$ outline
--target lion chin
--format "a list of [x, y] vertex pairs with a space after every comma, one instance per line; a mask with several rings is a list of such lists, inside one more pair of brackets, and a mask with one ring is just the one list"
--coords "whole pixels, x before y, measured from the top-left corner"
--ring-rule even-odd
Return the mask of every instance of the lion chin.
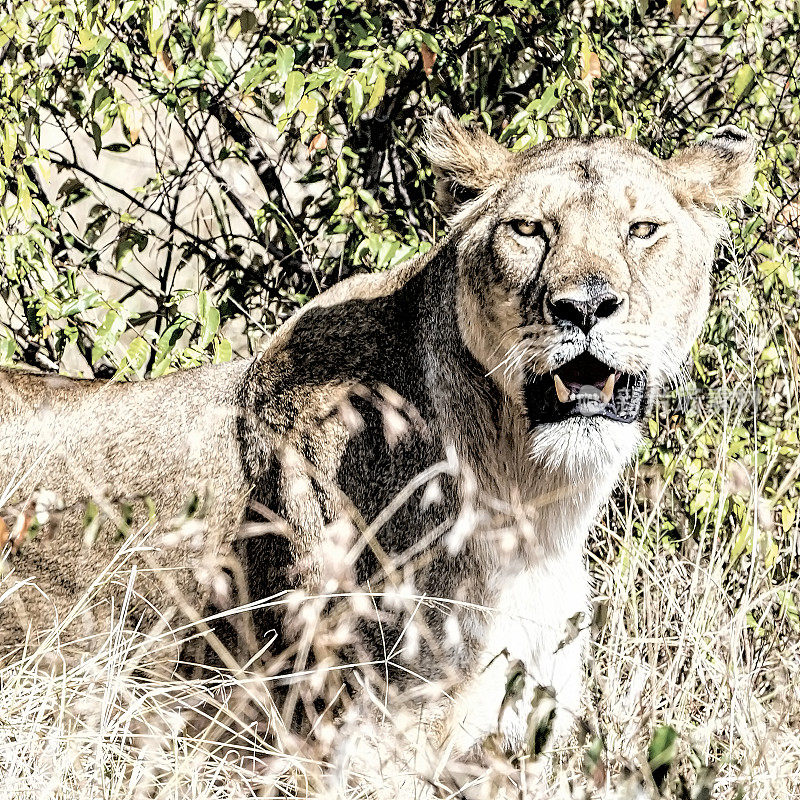
[[612, 474], [616, 476], [621, 469], [635, 457], [642, 439], [639, 425], [634, 422], [623, 422], [597, 414], [592, 416], [577, 415], [566, 417], [560, 421], [540, 424], [530, 428], [528, 452], [530, 459], [549, 472], [561, 474], [574, 481], [596, 481], [599, 476]]

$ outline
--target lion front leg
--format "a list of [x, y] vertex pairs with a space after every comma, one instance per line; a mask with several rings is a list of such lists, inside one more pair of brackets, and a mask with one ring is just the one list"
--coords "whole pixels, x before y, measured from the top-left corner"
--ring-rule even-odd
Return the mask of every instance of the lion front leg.
[[446, 737], [456, 754], [487, 747], [513, 756], [539, 752], [564, 738], [571, 728], [580, 706], [584, 654], [589, 620], [585, 571], [579, 558], [571, 563], [524, 570], [508, 578], [493, 610], [484, 616], [486, 620], [482, 635], [485, 645], [465, 681], [455, 692]]

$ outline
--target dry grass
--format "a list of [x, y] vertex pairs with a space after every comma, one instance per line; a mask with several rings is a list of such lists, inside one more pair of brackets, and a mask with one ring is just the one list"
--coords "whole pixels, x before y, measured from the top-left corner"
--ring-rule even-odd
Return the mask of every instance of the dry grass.
[[[739, 797], [741, 792], [759, 800], [800, 796], [800, 688], [792, 677], [800, 671], [800, 644], [792, 620], [777, 600], [779, 591], [760, 558], [731, 561], [732, 537], [724, 531], [725, 520], [712, 521], [697, 541], [672, 548], [658, 547], [660, 508], [638, 502], [631, 488], [612, 506], [590, 542], [599, 612], [593, 640], [584, 718], [576, 726], [580, 736], [555, 754], [515, 765], [500, 758], [481, 768], [447, 760], [447, 754], [414, 752], [415, 762], [402, 761], [413, 751], [414, 720], [402, 719], [391, 698], [365, 694], [358, 703], [338, 703], [335, 724], [331, 710], [318, 714], [315, 730], [301, 738], [286, 725], [288, 703], [315, 714], [307, 699], [316, 694], [334, 702], [346, 697], [332, 643], [348, 639], [341, 631], [348, 606], [355, 616], [383, 598], [356, 592], [327, 616], [319, 614], [327, 599], [280, 597], [303, 622], [304, 653], [316, 652], [316, 666], [297, 673], [294, 689], [274, 691], [275, 681], [266, 676], [268, 657], [236, 673], [207, 671], [201, 680], [157, 675], [158, 644], [117, 624], [98, 653], [66, 661], [56, 637], [46, 648], [21, 654], [0, 669], [0, 796], [18, 798], [135, 798], [344, 797], [395, 796], [399, 786], [413, 787], [418, 796], [467, 797]], [[667, 724], [678, 733], [672, 767], [659, 795], [651, 777], [647, 754], [653, 731]], [[360, 667], [382, 673], [382, 663]]]
[[[669, 724], [678, 732], [676, 777], [694, 790], [685, 796], [735, 798], [741, 793], [757, 799], [800, 797], [800, 688], [793, 678], [800, 666], [800, 647], [795, 626], [777, 602], [778, 592], [758, 559], [739, 570], [729, 562], [732, 539], [728, 536], [712, 535], [707, 548], [696, 545], [693, 559], [681, 550], [651, 552], [629, 528], [620, 533], [604, 527], [597, 534], [595, 554], [613, 546], [621, 555], [609, 564], [601, 556], [595, 559], [598, 593], [607, 609], [607, 621], [594, 640], [591, 680], [595, 705], [588, 713], [596, 729], [602, 731], [609, 756], [618, 769], [646, 770], [645, 757], [649, 737], [659, 725]], [[701, 794], [697, 782], [713, 783], [712, 794]], [[753, 627], [753, 617], [769, 627], [761, 632]]]

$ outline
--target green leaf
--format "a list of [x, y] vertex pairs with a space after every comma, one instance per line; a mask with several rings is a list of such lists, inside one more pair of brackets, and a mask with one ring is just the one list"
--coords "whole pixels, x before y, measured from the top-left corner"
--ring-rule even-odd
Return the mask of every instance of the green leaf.
[[545, 118], [555, 106], [559, 104], [560, 99], [558, 93], [558, 89], [556, 85], [552, 83], [546, 90], [538, 103], [536, 111], [539, 119]]
[[276, 50], [276, 58], [275, 65], [277, 73], [277, 79], [283, 83], [287, 78], [293, 67], [295, 58], [294, 50], [290, 47], [282, 44], [278, 44]]
[[294, 112], [302, 97], [305, 83], [305, 79], [302, 73], [298, 71], [293, 71], [288, 74], [285, 86], [285, 96], [286, 114], [290, 115]]
[[97, 331], [92, 348], [91, 355], [91, 362], [93, 365], [116, 345], [120, 335], [125, 330], [125, 320], [114, 310], [109, 310], [106, 315], [103, 322]]
[[65, 198], [61, 204], [61, 208], [65, 208], [87, 197], [91, 196], [91, 191], [84, 185], [82, 181], [76, 178], [69, 178], [60, 187], [57, 194], [57, 198]]
[[32, 200], [28, 186], [27, 179], [22, 172], [17, 172], [17, 197], [18, 205], [23, 214], [24, 218], [29, 221], [31, 217]]
[[213, 363], [226, 363], [231, 361], [232, 357], [232, 347], [230, 341], [227, 339], [221, 338], [223, 339], [217, 339], [214, 344], [214, 352]]
[[116, 269], [119, 271], [126, 268], [133, 259], [133, 254], [134, 240], [124, 237], [118, 240], [115, 250], [115, 255]]
[[92, 137], [95, 147], [95, 155], [98, 155], [103, 147], [102, 142], [102, 131], [100, 126], [93, 120], [90, 123]]
[[133, 251], [135, 246], [141, 253], [147, 245], [147, 238], [143, 233], [130, 229], [122, 234], [115, 247], [115, 260], [117, 272], [124, 269], [131, 263], [134, 255]]
[[162, 45], [164, 35], [163, 25], [165, 21], [163, 8], [157, 3], [152, 3], [149, 7], [149, 11], [146, 23], [146, 32], [150, 53], [155, 57]]
[[9, 365], [13, 363], [13, 356], [16, 350], [16, 342], [10, 338], [0, 338], [0, 364]]
[[215, 8], [207, 6], [201, 16], [199, 27], [198, 37], [200, 45], [200, 54], [203, 59], [207, 60], [213, 51], [215, 44], [213, 24], [215, 13]]
[[425, 31], [415, 31], [415, 38], [423, 43], [434, 53], [438, 55], [442, 55], [442, 51], [436, 39], [429, 33]]
[[[156, 346], [156, 354], [155, 358], [156, 366], [164, 362], [167, 367], [170, 363], [174, 349], [184, 332], [186, 327], [190, 320], [186, 317], [181, 316], [178, 320], [168, 327], [160, 337]], [[159, 367], [155, 366], [154, 373]]]
[[210, 304], [207, 290], [201, 290], [198, 294], [198, 315], [201, 321], [203, 321], [207, 315]]
[[378, 70], [366, 108], [366, 110], [371, 110], [377, 107], [385, 93], [386, 87], [386, 77], [384, 73]]
[[125, 359], [128, 366], [135, 371], [139, 371], [145, 364], [150, 352], [150, 347], [144, 338], [140, 337], [136, 337], [130, 344], [126, 352]]
[[220, 320], [220, 315], [218, 309], [214, 308], [210, 308], [205, 322], [201, 331], [201, 335], [199, 345], [203, 348], [207, 347], [215, 335], [219, 328]]
[[198, 312], [201, 325], [201, 330], [199, 344], [200, 348], [205, 349], [212, 340], [219, 328], [220, 320], [219, 310], [212, 305], [206, 291], [201, 291], [198, 296]]
[[118, 20], [120, 24], [124, 22], [132, 16], [139, 9], [142, 4], [142, 0], [128, 0], [121, 4], [121, 10], [118, 12], [119, 16]]
[[98, 37], [93, 34], [87, 29], [80, 29], [78, 32], [78, 38], [79, 42], [78, 49], [85, 51], [91, 51], [97, 43]]
[[784, 532], [789, 532], [794, 525], [796, 512], [792, 505], [787, 502], [781, 509], [781, 526]]
[[748, 65], [743, 65], [737, 72], [733, 84], [733, 91], [734, 99], [738, 101], [742, 97], [750, 93], [755, 82], [755, 73], [752, 67]]
[[258, 19], [252, 10], [243, 10], [239, 16], [239, 20], [242, 32], [246, 34], [257, 29], [258, 27]]
[[675, 758], [677, 751], [676, 743], [678, 736], [676, 730], [670, 726], [666, 725], [658, 728], [654, 733], [648, 748], [648, 760], [653, 779], [657, 786], [661, 787], [666, 779], [669, 768]]
[[85, 229], [84, 238], [88, 244], [94, 245], [105, 229], [111, 214], [111, 211], [99, 205], [94, 207], [90, 213], [89, 221]]
[[157, 378], [167, 373], [172, 364], [172, 359], [168, 356], [159, 361], [156, 361], [150, 373], [150, 378]]
[[257, 63], [246, 72], [242, 80], [241, 87], [241, 92], [246, 93], [261, 83], [269, 72], [268, 66], [263, 63]]
[[349, 85], [349, 97], [351, 109], [351, 121], [355, 122], [361, 112], [364, 104], [364, 88], [360, 81], [354, 78]]
[[15, 127], [7, 121], [4, 126], [3, 149], [3, 159], [6, 166], [10, 168], [17, 145], [17, 133]]
[[72, 298], [66, 302], [62, 304], [60, 316], [67, 317], [84, 311], [90, 308], [94, 308], [102, 303], [103, 299], [99, 292], [92, 290], [82, 290], [77, 297]]

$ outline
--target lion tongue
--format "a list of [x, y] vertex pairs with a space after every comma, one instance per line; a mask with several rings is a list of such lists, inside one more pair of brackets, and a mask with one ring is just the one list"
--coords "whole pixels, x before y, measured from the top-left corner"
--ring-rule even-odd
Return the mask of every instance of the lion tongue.
[[[559, 402], [564, 403], [570, 402], [573, 397], [573, 391], [568, 387], [556, 372], [553, 376], [554, 380], [555, 389]], [[600, 399], [605, 403], [611, 402], [616, 379], [616, 375], [613, 371], [606, 380], [600, 392]]]

